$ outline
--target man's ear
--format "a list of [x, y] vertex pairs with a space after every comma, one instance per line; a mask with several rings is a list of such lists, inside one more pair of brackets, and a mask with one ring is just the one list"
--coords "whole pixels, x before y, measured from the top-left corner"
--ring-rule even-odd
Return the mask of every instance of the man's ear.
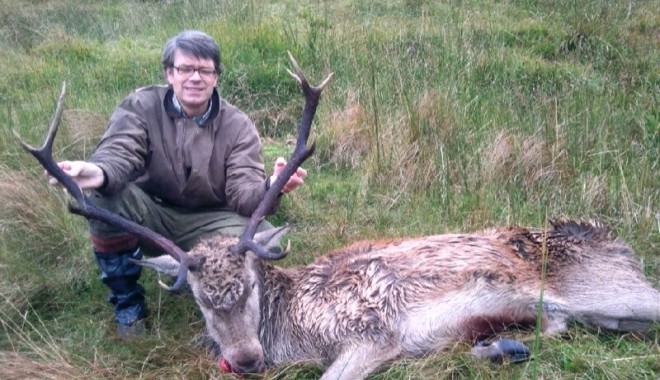
[[166, 80], [167, 80], [170, 85], [172, 85], [173, 81], [174, 69], [171, 67], [167, 67], [164, 72]]

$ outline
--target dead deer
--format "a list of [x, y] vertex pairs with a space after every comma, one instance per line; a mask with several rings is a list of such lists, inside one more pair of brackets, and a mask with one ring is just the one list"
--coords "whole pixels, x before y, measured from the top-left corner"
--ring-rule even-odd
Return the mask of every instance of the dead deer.
[[[256, 234], [256, 226], [276, 199], [288, 177], [312, 154], [314, 145], [307, 149], [307, 140], [320, 95], [330, 78], [326, 78], [319, 87], [311, 87], [293, 58], [294, 77], [300, 84], [306, 99], [295, 150], [284, 171], [268, 192], [240, 238], [218, 236], [202, 241], [189, 252], [183, 252], [170, 241], [136, 224], [92, 206], [81, 192], [57, 166], [52, 158], [52, 145], [62, 107], [63, 90], [44, 146], [38, 150], [23, 144], [78, 202], [70, 207], [72, 212], [120, 226], [140, 237], [152, 241], [170, 255], [147, 260], [142, 264], [176, 277], [175, 290], [187, 281], [205, 318], [208, 334], [220, 346], [224, 368], [239, 373], [260, 372], [269, 366], [294, 361], [311, 361], [329, 365], [322, 379], [362, 379], [387, 362], [401, 357], [417, 357], [440, 351], [458, 341], [470, 341], [502, 332], [511, 325], [534, 326], [538, 320], [544, 334], [563, 332], [571, 320], [602, 328], [626, 331], [644, 331], [660, 320], [660, 293], [645, 279], [641, 265], [631, 248], [599, 223], [563, 219], [551, 221], [549, 228], [506, 227], [465, 234], [448, 234], [407, 239], [360, 242], [320, 256], [312, 264], [291, 268], [279, 268], [271, 262], [284, 256], [278, 242], [287, 230], [280, 228]], [[476, 345], [472, 353], [493, 359], [510, 355], [525, 357], [530, 353], [514, 341], [500, 340], [494, 345]]]

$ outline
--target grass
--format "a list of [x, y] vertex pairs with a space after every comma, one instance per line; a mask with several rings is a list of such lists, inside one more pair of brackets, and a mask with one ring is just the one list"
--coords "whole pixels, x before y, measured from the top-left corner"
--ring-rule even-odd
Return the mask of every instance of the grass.
[[[45, 133], [62, 80], [70, 88], [55, 157], [70, 159], [88, 158], [114, 106], [134, 88], [163, 81], [159, 58], [164, 41], [185, 27], [203, 29], [215, 37], [222, 47], [225, 71], [219, 85], [222, 95], [251, 115], [264, 137], [266, 162], [287, 152], [303, 100], [287, 74], [287, 50], [292, 52], [313, 82], [332, 72], [336, 74], [320, 105], [314, 132], [318, 150], [306, 166], [310, 175], [305, 187], [284, 199], [281, 211], [272, 217], [274, 224], [294, 223], [290, 236], [294, 252], [281, 265], [305, 264], [320, 253], [357, 240], [476, 230], [493, 225], [545, 225], [546, 215], [602, 219], [636, 250], [652, 283], [660, 284], [660, 57], [658, 1], [487, 1], [370, 0], [322, 2], [286, 1], [110, 1], [85, 3], [63, 0], [33, 2], [0, 0], [0, 45], [5, 57], [0, 63], [0, 331], [0, 361], [4, 378], [223, 378], [199, 341], [204, 326], [192, 300], [160, 291], [153, 273], [144, 274], [152, 315], [152, 332], [142, 341], [127, 345], [113, 338], [112, 314], [91, 255], [84, 221], [66, 212], [64, 196], [45, 186], [39, 166], [16, 145], [10, 130], [15, 129], [28, 141], [36, 145]], [[600, 332], [573, 325], [564, 337], [543, 338], [535, 360], [520, 366], [495, 366], [471, 361], [464, 346], [427, 359], [401, 362], [374, 375], [374, 379], [434, 378], [505, 379], [513, 378], [654, 379], [660, 375], [660, 329], [641, 335]], [[297, 364], [271, 370], [265, 378], [317, 379], [321, 369]]]

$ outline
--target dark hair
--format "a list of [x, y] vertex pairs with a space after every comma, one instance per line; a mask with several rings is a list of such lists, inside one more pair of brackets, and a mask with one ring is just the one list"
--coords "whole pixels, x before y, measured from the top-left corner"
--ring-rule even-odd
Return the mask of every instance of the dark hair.
[[220, 55], [220, 48], [213, 38], [204, 32], [193, 30], [185, 30], [168, 40], [163, 47], [162, 56], [162, 60], [163, 68], [166, 70], [174, 66], [174, 57], [176, 52], [180, 51], [187, 55], [190, 55], [196, 58], [206, 59], [210, 59], [214, 62], [215, 70], [219, 75], [222, 71]]

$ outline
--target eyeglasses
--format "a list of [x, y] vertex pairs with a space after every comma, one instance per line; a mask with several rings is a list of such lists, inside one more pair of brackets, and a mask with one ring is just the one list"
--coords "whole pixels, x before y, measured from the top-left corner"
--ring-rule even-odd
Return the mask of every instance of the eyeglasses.
[[193, 75], [194, 71], [198, 72], [201, 77], [214, 78], [218, 75], [214, 69], [204, 68], [197, 68], [189, 66], [172, 66], [180, 75], [189, 76]]

